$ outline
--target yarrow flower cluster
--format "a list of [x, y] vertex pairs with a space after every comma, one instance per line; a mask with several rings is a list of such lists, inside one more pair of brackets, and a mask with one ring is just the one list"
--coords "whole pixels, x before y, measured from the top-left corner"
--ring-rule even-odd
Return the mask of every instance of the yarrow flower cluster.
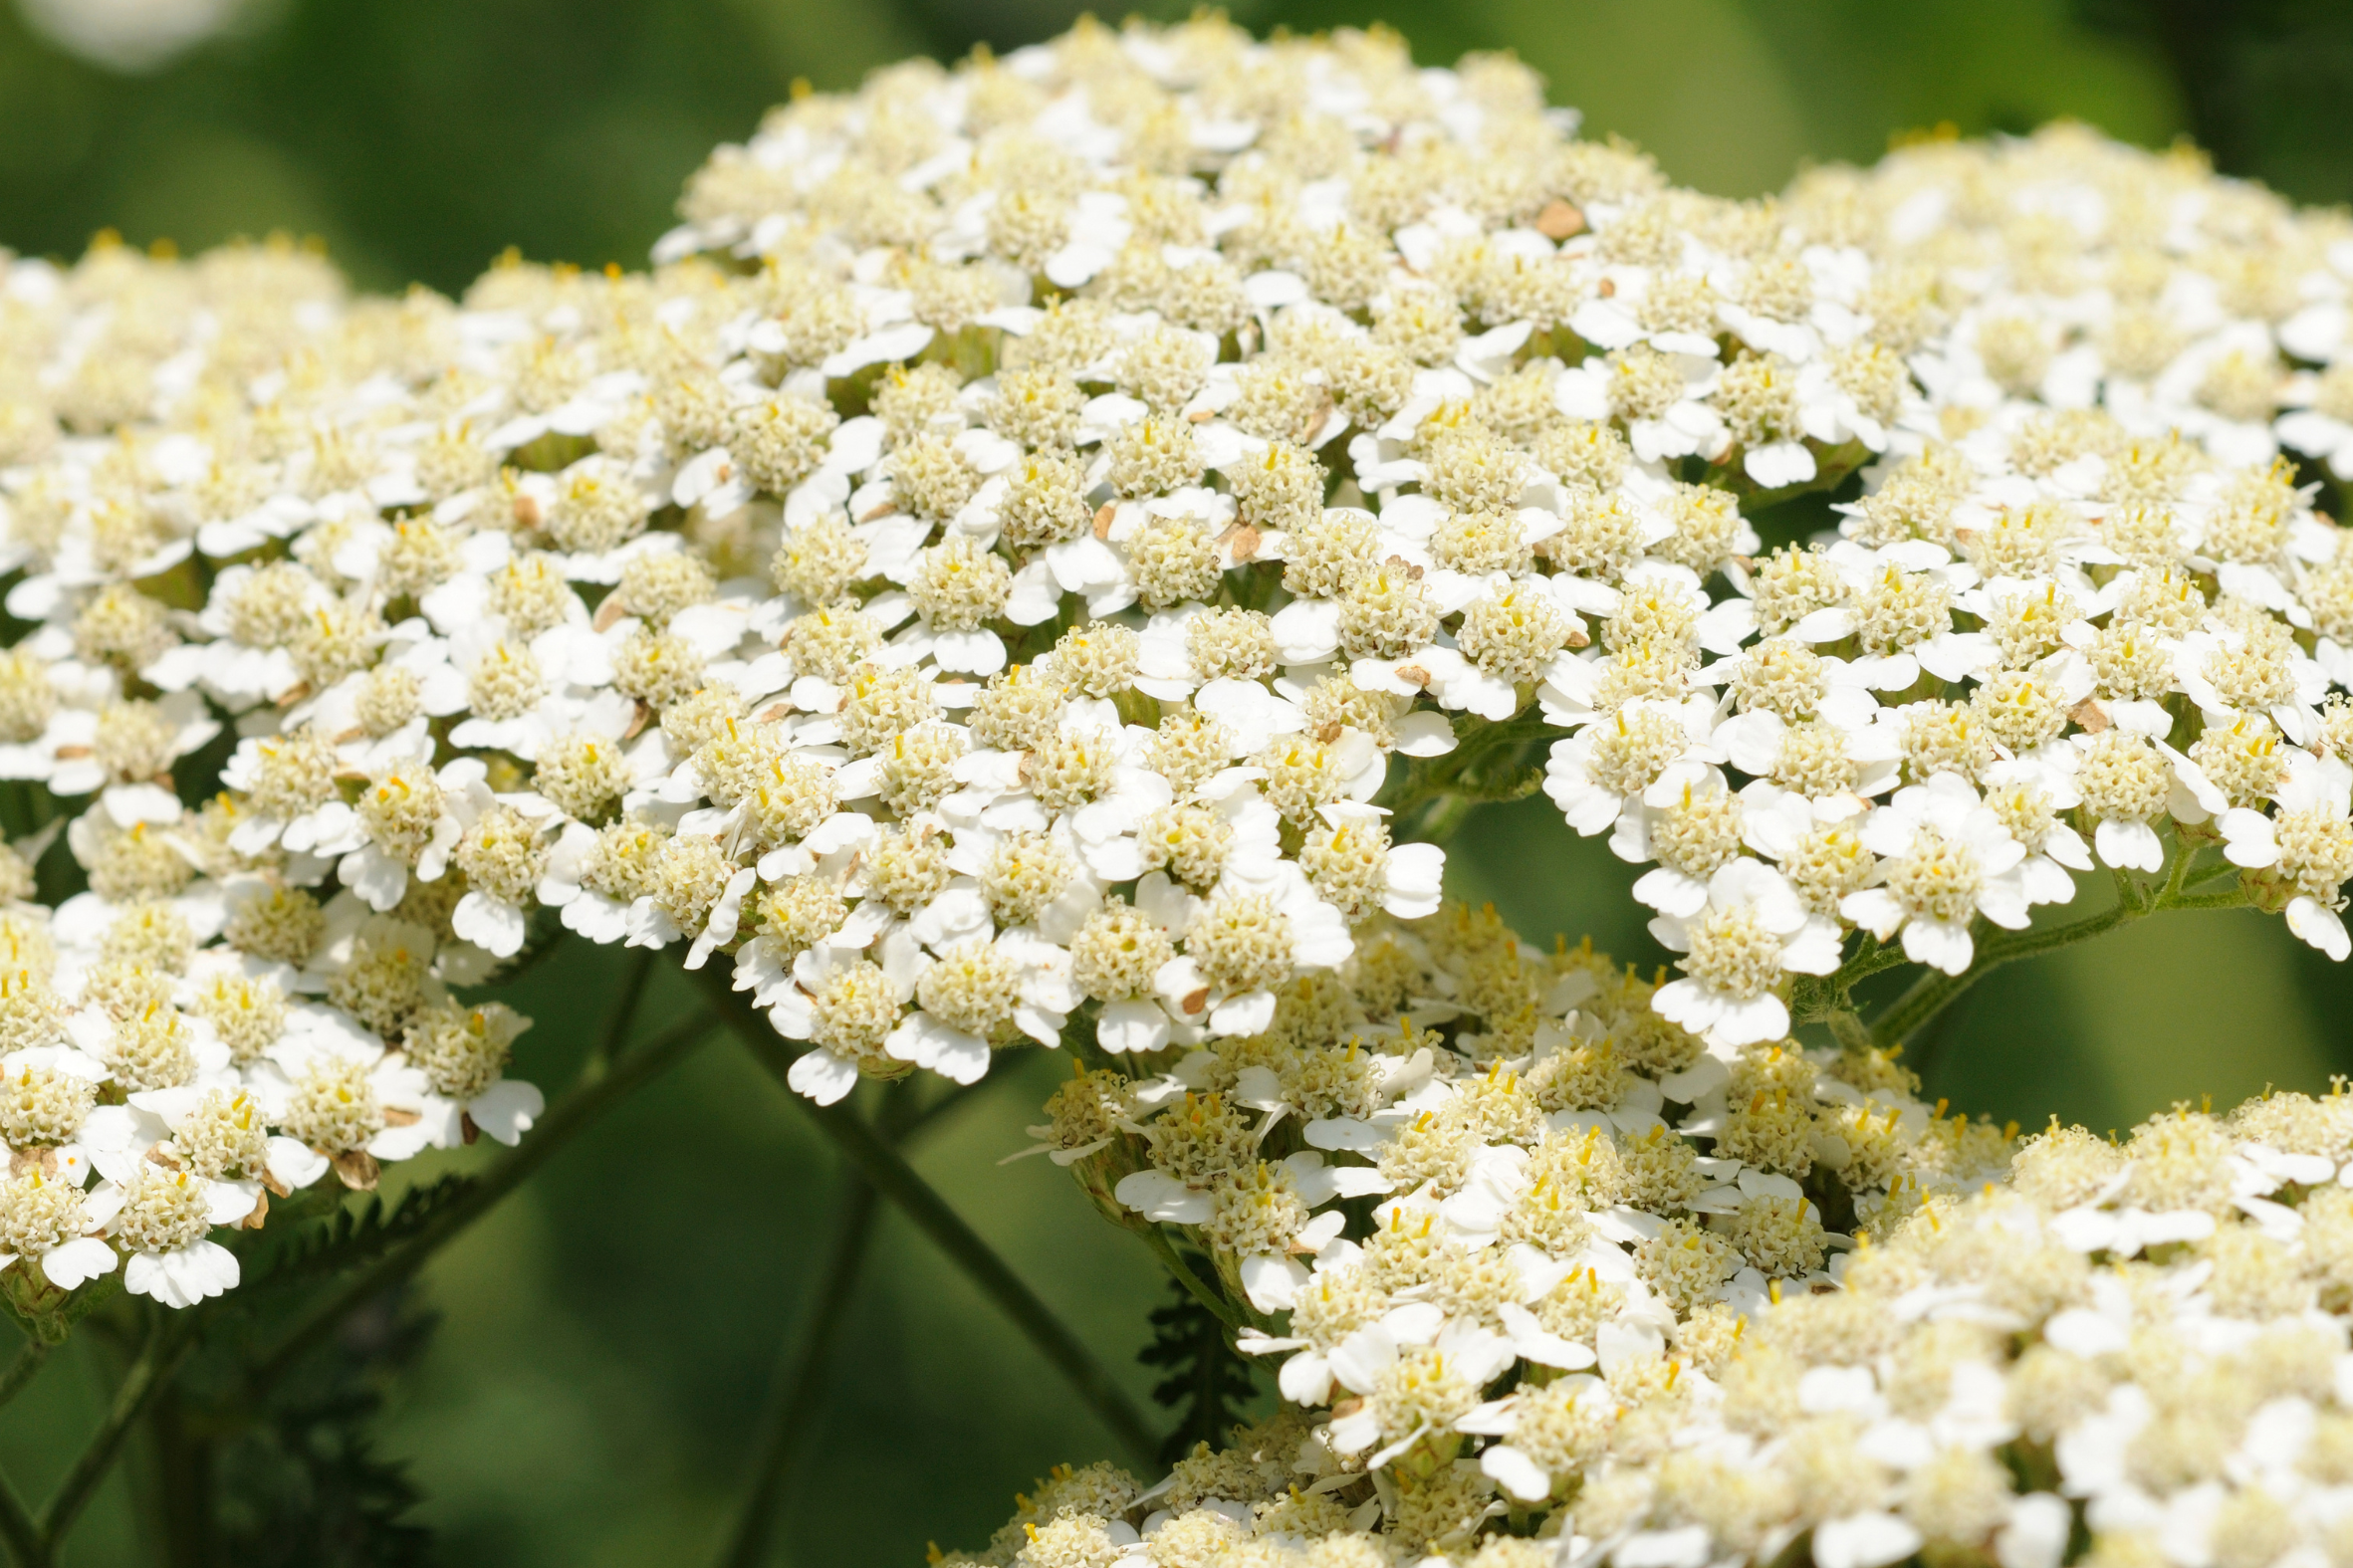
[[[1384, 37], [1264, 47], [1208, 22], [1162, 32], [1095, 30], [951, 74], [921, 64], [878, 76], [855, 101], [801, 101], [699, 174], [667, 250], [756, 257], [803, 318], [837, 324], [803, 350], [829, 387], [920, 350], [932, 411], [913, 452], [897, 431], [850, 511], [878, 539], [927, 530], [924, 495], [950, 538], [996, 536], [1009, 616], [1118, 616], [1138, 632], [1138, 691], [1244, 725], [1233, 662], [1279, 674], [1275, 694], [1439, 774], [1459, 742], [1553, 740], [1544, 784], [1570, 824], [1651, 870], [1638, 887], [1685, 971], [1660, 1002], [1678, 1020], [1735, 1045], [1785, 1034], [1790, 977], [1832, 972], [1853, 932], [1954, 975], [1969, 970], [1985, 925], [2016, 929], [2098, 867], [2160, 874], [2219, 844], [2236, 897], [2283, 914], [2304, 941], [2345, 957], [2341, 886], [2352, 865], [2337, 529], [2279, 453], [2353, 453], [2353, 428], [2321, 412], [2347, 331], [2344, 220], [2065, 127], [2019, 143], [1916, 145], [1869, 171], [1813, 171], [1778, 201], [1729, 202], [1670, 188], [1638, 153], [1574, 139], [1523, 70], [1498, 58], [1418, 74]], [[1765, 546], [1748, 514], [1852, 479], [1835, 541]], [[925, 615], [892, 642], [983, 673], [998, 643]]]
[[1919, 1102], [1915, 1077], [1885, 1052], [1707, 1044], [1657, 1015], [1650, 984], [1584, 948], [1538, 952], [1484, 915], [1454, 907], [1365, 935], [1350, 969], [1286, 993], [1271, 1031], [1178, 1054], [1159, 1075], [1086, 1069], [1050, 1101], [1041, 1143], [1122, 1224], [1163, 1228], [1207, 1259], [1247, 1317], [1238, 1348], [1278, 1363], [1281, 1410], [1216, 1453], [1205, 1443], [1149, 1488], [1108, 1465], [1057, 1473], [985, 1552], [945, 1560], [1036, 1568], [1274, 1568], [1445, 1562], [1495, 1568], [1609, 1562], [1658, 1568], [1808, 1560], [1825, 1568], [1875, 1568], [1909, 1558], [2046, 1568], [2061, 1564], [2343, 1562], [2352, 1548], [2353, 1099], [2271, 1094], [2223, 1117], [2178, 1106], [2117, 1141], [2059, 1128], [2028, 1138]]
[[[1424, 71], [1385, 33], [1264, 43], [1206, 19], [1072, 34], [999, 59], [889, 69], [851, 97], [802, 96], [698, 172], [647, 274], [499, 263], [462, 298], [355, 299], [318, 257], [280, 243], [177, 262], [103, 241], [73, 267], [0, 257], [0, 780], [61, 828], [0, 856], [0, 1290], [37, 1315], [103, 1275], [179, 1306], [233, 1285], [237, 1255], [211, 1236], [434, 1147], [522, 1136], [544, 1105], [506, 1066], [527, 1020], [479, 990], [564, 931], [720, 970], [800, 1049], [790, 1082], [822, 1103], [922, 1068], [970, 1084], [1008, 1047], [1072, 1046], [1088, 1063], [1046, 1141], [1121, 1224], [1181, 1228], [1277, 1334], [1289, 1392], [1343, 1401], [1313, 1484], [1422, 1543], [1455, 1541], [1542, 1467], [1454, 1468], [1506, 1365], [1651, 1367], [1694, 1311], [1729, 1333], [1782, 1281], [1829, 1283], [1840, 1245], [2001, 1172], [2006, 1142], [1914, 1105], [1904, 1073], [1854, 1042], [1832, 1061], [1791, 1038], [1896, 954], [1955, 976], [2103, 864], [2133, 909], [2251, 902], [2340, 959], [2353, 846], [2353, 560], [2288, 452], [2353, 473], [2346, 220], [2069, 129], [1993, 145], [1925, 144], [1747, 203], [1673, 189], [1640, 152], [1586, 139], [1508, 57]], [[1437, 930], [1445, 831], [1471, 802], [1536, 788], [1630, 862], [1679, 973], [1637, 985], [1578, 955], [1535, 956], [1479, 922]], [[1767, 509], [1812, 492], [1839, 499], [1835, 534], [1792, 542]], [[1577, 1287], [1599, 1317], [1580, 1340], [1554, 1294]]]

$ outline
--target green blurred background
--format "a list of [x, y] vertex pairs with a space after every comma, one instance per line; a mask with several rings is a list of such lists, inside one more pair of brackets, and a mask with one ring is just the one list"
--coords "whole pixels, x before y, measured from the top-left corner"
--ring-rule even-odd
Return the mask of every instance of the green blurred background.
[[[501, 248], [588, 264], [639, 262], [706, 148], [746, 132], [795, 78], [845, 89], [878, 62], [1048, 37], [1071, 20], [1062, 0], [175, 0], [233, 15], [218, 37], [131, 73], [60, 49], [111, 8], [163, 0], [22, 0], [49, 36], [0, 3], [0, 243], [70, 258], [100, 226], [190, 248], [279, 228], [319, 235], [363, 286], [458, 289]], [[435, 1262], [412, 1303], [441, 1317], [411, 1368], [370, 1385], [388, 1401], [375, 1442], [425, 1496], [408, 1517], [431, 1530], [338, 1560], [569, 1565], [707, 1562], [729, 1525], [773, 1369], [796, 1328], [838, 1188], [829, 1155], [767, 1077], [720, 1040], [609, 1119]], [[1865, 0], [1263, 0], [1235, 10], [1254, 29], [1389, 22], [1434, 63], [1474, 48], [1517, 48], [1592, 125], [1642, 142], [1681, 180], [1735, 195], [1777, 187], [1803, 160], [1871, 159], [1895, 130], [1950, 121], [1970, 134], [2073, 115], [2145, 144], [2193, 134], [2238, 171], [2319, 203], [2353, 196], [2353, 142], [2340, 128], [2353, 71], [2353, 13], [2289, 0], [1987, 0], [1893, 5]], [[2053, 1113], [2106, 1130], [2205, 1091], [2224, 1104], [2272, 1084], [2315, 1090], [2353, 1063], [2353, 981], [2289, 940], [2278, 922], [2236, 913], [2171, 918], [1989, 980], [1920, 1047], [1934, 1094], [2033, 1126]], [[1046, 1466], [1113, 1452], [1049, 1369], [919, 1237], [886, 1216], [785, 1509], [776, 1560], [802, 1564], [916, 1563], [927, 1540], [978, 1545]], [[1160, 1279], [1143, 1248], [1095, 1221], [1061, 1174], [1041, 1160], [998, 1166], [1064, 1065], [1032, 1055], [925, 1130], [915, 1160], [1143, 1397], [1153, 1376], [1133, 1362]], [[1467, 831], [1452, 861], [1459, 894], [1494, 901], [1529, 935], [1587, 932], [1622, 957], [1658, 962], [1626, 893], [1632, 875], [1595, 842], [1571, 842], [1541, 798], [1494, 810]], [[88, 1344], [57, 1360], [0, 1427], [0, 1460], [35, 1494], [61, 1470], [110, 1384]], [[583, 1054], [616, 981], [607, 959], [574, 951], [530, 977], [522, 1070], [559, 1086]], [[76, 1563], [154, 1561], [137, 1515], [137, 1453], [73, 1543]], [[693, 1006], [683, 982], [657, 984], [655, 1013]]]

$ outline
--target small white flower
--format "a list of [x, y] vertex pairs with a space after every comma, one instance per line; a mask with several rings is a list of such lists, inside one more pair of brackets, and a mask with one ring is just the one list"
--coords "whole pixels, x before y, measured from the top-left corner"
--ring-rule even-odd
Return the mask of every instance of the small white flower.
[[1964, 780], [1942, 773], [1924, 784], [1908, 786], [1864, 819], [1859, 836], [1880, 860], [1872, 873], [1872, 884], [1842, 899], [1840, 913], [1885, 943], [1902, 932], [1906, 957], [1958, 976], [1967, 970], [1975, 954], [1970, 928], [1979, 915], [2009, 929], [2023, 929], [2029, 922], [2029, 900], [2020, 867], [2026, 852]]
[[1649, 928], [1665, 947], [1688, 955], [1679, 963], [1687, 975], [1658, 989], [1652, 1004], [1663, 1017], [1730, 1047], [1785, 1037], [1790, 1026], [1787, 1006], [1776, 990], [1784, 973], [1830, 974], [1840, 965], [1839, 935], [1835, 922], [1808, 913], [1782, 875], [1760, 860], [1739, 856], [1717, 869], [1707, 882], [1704, 906], [1684, 916], [1661, 914]]

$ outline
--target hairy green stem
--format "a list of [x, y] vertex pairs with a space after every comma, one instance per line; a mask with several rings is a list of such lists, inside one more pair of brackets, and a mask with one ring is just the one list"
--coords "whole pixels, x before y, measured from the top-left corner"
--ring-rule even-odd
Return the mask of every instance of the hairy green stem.
[[1412, 829], [1414, 840], [1445, 846], [1468, 820], [1478, 802], [1470, 796], [1448, 792], [1432, 798], [1414, 824]]
[[787, 1074], [802, 1048], [781, 1038], [743, 994], [735, 992], [725, 965], [703, 971], [707, 993], [744, 1044], [782, 1086], [791, 1102], [818, 1125], [855, 1170], [954, 1261], [1015, 1324], [1139, 1462], [1151, 1463], [1158, 1445], [1142, 1415], [1088, 1349], [948, 1203], [845, 1101], [823, 1107], [790, 1087]]
[[2242, 868], [2225, 861], [2201, 872], [2196, 876], [2177, 881], [2171, 888], [2173, 895], [2179, 895], [2230, 877], [2237, 876]]
[[1162, 1229], [1156, 1225], [1138, 1232], [1169, 1274], [1191, 1295], [1234, 1333], [1248, 1324], [1242, 1311], [1218, 1289], [1202, 1279], [1186, 1262]]
[[1897, 1047], [2000, 961], [1981, 956], [1980, 961], [1958, 977], [1933, 970], [1925, 974], [1869, 1028], [1872, 1043], [1882, 1048]]
[[[1848, 957], [1836, 972], [1826, 977], [1797, 976], [1791, 995], [1791, 1017], [1796, 1023], [1829, 1022], [1835, 1034], [1840, 1028], [1838, 1014], [1854, 1012], [1850, 990], [1862, 980], [1906, 962], [1900, 946], [1885, 946], [1865, 931], [1854, 954]], [[1841, 1044], [1850, 1043], [1842, 1033]]]
[[[1874, 1022], [1870, 1034], [1881, 1047], [1898, 1045], [1990, 972], [2009, 963], [2068, 947], [2161, 912], [2244, 908], [2251, 900], [2243, 885], [2208, 895], [2182, 892], [2191, 851], [2178, 856], [2165, 884], [2154, 888], [2131, 882], [2120, 887], [2118, 902], [2106, 912], [2064, 925], [1988, 935], [1980, 923], [1973, 964], [1958, 976], [1930, 971]], [[2192, 886], [2215, 880], [2211, 874]]]
[[1539, 708], [1531, 704], [1501, 723], [1461, 715], [1455, 720], [1458, 746], [1440, 758], [1410, 760], [1401, 781], [1379, 798], [1393, 810], [1394, 831], [1401, 840], [1444, 844], [1459, 830], [1479, 803], [1523, 797], [1540, 784], [1542, 775], [1520, 761], [1529, 747], [1563, 733], [1544, 722]]
[[432, 1215], [414, 1236], [376, 1259], [304, 1319], [255, 1364], [248, 1376], [248, 1389], [257, 1392], [280, 1377], [329, 1334], [353, 1309], [410, 1275], [444, 1244], [485, 1214], [611, 1105], [697, 1047], [718, 1026], [716, 1020], [698, 1012], [575, 1090], [542, 1119], [522, 1143], [460, 1197]]
[[1834, 1038], [1842, 1049], [1853, 1051], [1868, 1049], [1873, 1043], [1871, 1032], [1852, 1008], [1839, 1008], [1828, 1013], [1825, 1019]]

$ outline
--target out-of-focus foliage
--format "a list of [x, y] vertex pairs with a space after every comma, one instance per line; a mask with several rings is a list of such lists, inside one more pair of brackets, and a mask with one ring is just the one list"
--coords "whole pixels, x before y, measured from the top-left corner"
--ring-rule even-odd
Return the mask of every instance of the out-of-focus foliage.
[[[216, 1475], [219, 1561], [623, 1564], [707, 1561], [734, 1511], [754, 1427], [825, 1242], [838, 1180], [826, 1149], [747, 1057], [715, 1044], [598, 1128], [434, 1263], [413, 1300], [362, 1315]], [[191, 248], [276, 228], [318, 235], [362, 286], [458, 288], [504, 247], [588, 264], [641, 262], [684, 177], [714, 142], [743, 135], [798, 77], [829, 89], [901, 55], [1012, 47], [1067, 25], [1059, 0], [910, 0], [849, 6], [791, 0], [255, 0], [224, 34], [143, 75], [118, 75], [67, 55], [0, 8], [0, 244], [70, 256], [100, 227]], [[1253, 29], [1389, 22], [1432, 61], [1477, 48], [1517, 48], [1591, 124], [1650, 146], [1676, 179], [1735, 194], [1777, 187], [1802, 160], [1874, 157], [1892, 131], [1948, 123], [1969, 134], [2072, 115], [2145, 143], [2195, 134], [2221, 162], [2310, 202], [2353, 197], [2353, 144], [2338, 127], [2353, 69], [2353, 9], [2316, 0], [2016, 0], [1895, 7], [1869, 0], [1407, 0], [1372, 11], [1344, 0], [1259, 0], [1233, 9]], [[2119, 1125], [2199, 1090], [2226, 1104], [2273, 1082], [2310, 1089], [2353, 1062], [2353, 988], [2258, 915], [2238, 913], [2167, 921], [1995, 977], [1921, 1045], [1934, 1091], [1997, 1115]], [[803, 1564], [919, 1562], [925, 1539], [983, 1539], [1034, 1474], [1111, 1446], [1032, 1351], [927, 1244], [887, 1212], [778, 1535], [780, 1560]], [[1064, 1063], [1037, 1054], [923, 1131], [911, 1157], [1142, 1397], [1189, 1364], [1139, 1365], [1163, 1279], [1142, 1247], [1085, 1218], [1067, 1178], [1041, 1160], [998, 1167]], [[1495, 900], [1522, 930], [1590, 932], [1605, 949], [1658, 962], [1625, 894], [1634, 874], [1596, 841], [1572, 841], [1541, 799], [1487, 812], [1456, 843], [1457, 893]], [[50, 1485], [105, 1401], [111, 1349], [84, 1338], [8, 1413], [0, 1459], [35, 1494]], [[561, 1083], [587, 1049], [616, 982], [595, 956], [577, 950], [535, 975], [519, 1005], [542, 1020], [523, 1052], [542, 1081]], [[151, 1456], [134, 1453], [74, 1544], [78, 1564], [157, 1561], [140, 1524], [177, 1501], [153, 1494]], [[382, 1534], [371, 1557], [332, 1532], [396, 1517], [433, 1537]], [[674, 976], [653, 993], [657, 1014], [690, 1006]], [[419, 1181], [474, 1162], [474, 1152], [417, 1164]]]

